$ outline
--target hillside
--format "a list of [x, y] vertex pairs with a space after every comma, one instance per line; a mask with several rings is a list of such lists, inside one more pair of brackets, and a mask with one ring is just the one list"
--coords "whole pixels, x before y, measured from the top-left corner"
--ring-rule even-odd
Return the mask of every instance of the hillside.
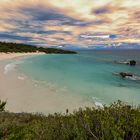
[[13, 52], [17, 53], [15, 52], [38, 52], [36, 51], [41, 52], [50, 53], [54, 53], [59, 54], [57, 53], [62, 54], [74, 54], [77, 52], [67, 50], [52, 48], [48, 48], [38, 47], [30, 45], [24, 44], [12, 43], [4, 42], [0, 42], [0, 52], [4, 52], [6, 53]]

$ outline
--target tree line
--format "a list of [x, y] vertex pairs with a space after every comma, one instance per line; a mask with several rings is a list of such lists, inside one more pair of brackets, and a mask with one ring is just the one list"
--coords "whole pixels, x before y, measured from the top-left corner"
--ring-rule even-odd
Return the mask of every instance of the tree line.
[[55, 48], [47, 48], [39, 47], [31, 45], [23, 44], [8, 42], [0, 42], [0, 52], [9, 53], [9, 52], [12, 53], [12, 52], [17, 53], [17, 52], [20, 53], [25, 52], [23, 53], [32, 52], [40, 52], [49, 53], [53, 53], [68, 54], [75, 54], [76, 52], [68, 50], [66, 50]]

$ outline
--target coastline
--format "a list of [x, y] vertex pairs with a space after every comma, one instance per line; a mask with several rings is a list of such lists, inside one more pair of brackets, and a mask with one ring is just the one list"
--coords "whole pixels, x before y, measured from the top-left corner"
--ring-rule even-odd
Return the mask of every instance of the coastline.
[[35, 55], [40, 55], [45, 53], [10, 53], [8, 54], [0, 54], [0, 99], [7, 102], [6, 110], [17, 113], [21, 112], [36, 113], [36, 112], [46, 114], [58, 112], [65, 112], [68, 107], [70, 112], [72, 112], [80, 107], [91, 106], [95, 105], [94, 104], [88, 101], [83, 100], [83, 99], [78, 96], [74, 96], [69, 94], [65, 89], [60, 89], [62, 88], [55, 87], [49, 83], [47, 83], [43, 81], [36, 81], [19, 72], [16, 68], [16, 66], [15, 65], [11, 71], [5, 72], [5, 68], [10, 64], [14, 63], [19, 60], [23, 61], [22, 60], [22, 58]]
[[42, 52], [33, 52], [31, 53], [0, 53], [0, 61], [3, 60], [17, 59], [21, 57], [30, 56], [39, 55], [46, 54]]

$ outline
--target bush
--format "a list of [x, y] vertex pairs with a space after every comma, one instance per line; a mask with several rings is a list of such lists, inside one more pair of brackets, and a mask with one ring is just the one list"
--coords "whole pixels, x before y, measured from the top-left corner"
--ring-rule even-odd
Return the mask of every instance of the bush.
[[23, 53], [32, 52], [41, 52], [48, 53], [52, 53], [57, 54], [55, 53], [66, 54], [74, 54], [77, 52], [60, 49], [54, 48], [48, 48], [38, 47], [30, 45], [24, 44], [12, 43], [8, 42], [10, 43], [6, 42], [0, 42], [0, 52], [8, 53], [11, 52], [11, 53], [13, 52], [18, 53], [16, 52], [20, 53], [25, 52]]
[[2, 102], [0, 99], [0, 112], [4, 111], [6, 103], [7, 102]]
[[54, 113], [56, 114], [46, 116], [44, 115], [24, 113], [18, 113], [0, 112], [0, 139], [3, 140], [124, 140], [140, 140], [140, 107], [135, 107], [129, 106], [119, 101], [116, 103], [114, 103], [108, 107], [104, 105], [104, 108], [90, 108], [80, 109], [72, 113], [68, 113], [68, 109], [65, 114]]

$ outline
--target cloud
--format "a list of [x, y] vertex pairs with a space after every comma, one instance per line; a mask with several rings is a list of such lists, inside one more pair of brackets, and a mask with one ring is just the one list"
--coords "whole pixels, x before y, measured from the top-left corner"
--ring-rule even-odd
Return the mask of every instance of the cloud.
[[63, 14], [56, 10], [48, 8], [49, 7], [40, 6], [42, 7], [35, 6], [33, 7], [24, 7], [18, 10], [20, 12], [25, 14], [30, 15], [32, 16], [32, 20], [39, 21], [54, 20], [64, 21], [67, 20], [72, 20], [74, 19]]
[[103, 8], [96, 9], [92, 12], [95, 14], [104, 14], [109, 12], [109, 9], [107, 7], [103, 7]]
[[113, 39], [117, 38], [117, 35], [111, 34], [110, 33], [109, 38]]
[[30, 44], [46, 46], [56, 46], [60, 44], [65, 44], [64, 47], [68, 44], [75, 44], [71, 46], [80, 46], [80, 47], [109, 44], [128, 43], [140, 43], [140, 9], [140, 0], [116, 0], [118, 1], [110, 0], [100, 0], [96, 1], [90, 0], [87, 1], [83, 0], [75, 0], [72, 2], [69, 0], [27, 0], [29, 1], [21, 0], [0, 0], [0, 14], [1, 12], [0, 21], [0, 39], [8, 41], [25, 42]]
[[82, 40], [89, 39], [87, 40], [101, 41], [107, 41], [112, 40], [117, 38], [117, 35], [113, 34], [109, 34], [95, 33], [83, 33], [85, 34], [80, 34], [79, 39]]
[[67, 31], [63, 31], [55, 30], [48, 30], [50, 31], [46, 31], [42, 32], [41, 30], [41, 33], [48, 34], [55, 34], [59, 33], [71, 35], [71, 32]]
[[24, 15], [29, 15], [31, 16], [31, 20], [36, 21], [43, 22], [47, 21], [45, 22], [49, 21], [53, 22], [53, 21], [57, 23], [57, 25], [61, 25], [59, 26], [63, 25], [78, 26], [87, 26], [91, 24], [91, 22], [89, 22], [82, 20], [77, 19], [73, 17], [71, 17], [62, 13], [61, 11], [55, 9], [49, 8], [51, 7], [47, 7], [41, 6], [40, 8], [37, 6], [33, 6], [35, 7], [24, 7], [17, 10], [20, 13], [24, 13]]
[[20, 40], [28, 41], [32, 39], [32, 37], [28, 37], [24, 36], [23, 38], [23, 36], [19, 36], [11, 34], [4, 33], [0, 33], [0, 39], [7, 39]]

